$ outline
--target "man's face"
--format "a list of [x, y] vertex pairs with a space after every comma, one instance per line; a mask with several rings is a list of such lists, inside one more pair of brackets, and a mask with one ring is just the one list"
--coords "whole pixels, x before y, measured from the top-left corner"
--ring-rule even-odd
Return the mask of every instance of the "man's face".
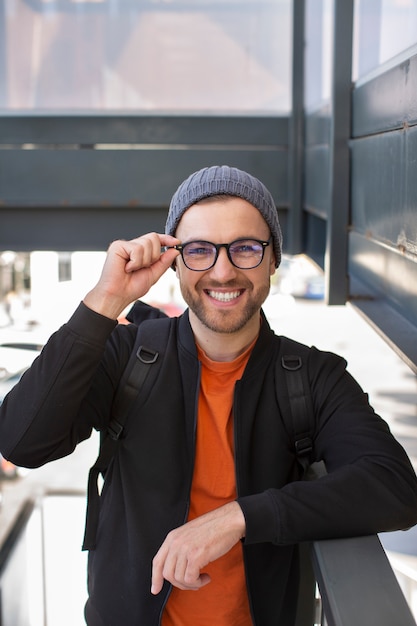
[[[237, 269], [230, 261], [225, 248], [221, 248], [215, 265], [207, 271], [194, 271], [187, 268], [180, 256], [176, 261], [176, 269], [183, 297], [190, 309], [190, 318], [194, 315], [204, 326], [218, 333], [232, 333], [241, 330], [259, 311], [269, 292], [270, 286], [270, 276], [275, 272], [275, 258], [271, 244], [266, 249], [262, 263], [256, 268], [248, 270]], [[183, 244], [192, 241], [208, 241], [214, 243], [230, 243], [235, 240], [245, 238], [266, 241], [270, 238], [269, 228], [259, 211], [245, 200], [235, 197], [227, 197], [218, 199], [203, 200], [189, 208], [182, 217], [175, 234]]]

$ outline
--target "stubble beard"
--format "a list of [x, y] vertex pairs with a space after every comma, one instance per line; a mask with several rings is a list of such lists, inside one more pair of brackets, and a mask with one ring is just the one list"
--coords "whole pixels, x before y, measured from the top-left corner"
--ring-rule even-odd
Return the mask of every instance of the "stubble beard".
[[[207, 328], [213, 332], [225, 334], [231, 334], [242, 330], [245, 326], [259, 311], [269, 293], [270, 285], [268, 280], [268, 284], [260, 286], [256, 292], [246, 290], [251, 294], [247, 301], [245, 307], [241, 307], [237, 310], [231, 308], [226, 310], [211, 310], [208, 304], [206, 305], [204, 297], [199, 296], [198, 290], [191, 293], [183, 284], [181, 288], [182, 295], [189, 308], [200, 322]], [[224, 284], [223, 287], [227, 286], [232, 289], [234, 288]]]

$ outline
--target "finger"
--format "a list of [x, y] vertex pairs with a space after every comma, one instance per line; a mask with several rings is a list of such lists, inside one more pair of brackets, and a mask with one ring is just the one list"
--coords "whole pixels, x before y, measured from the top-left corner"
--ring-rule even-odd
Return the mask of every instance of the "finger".
[[179, 244], [181, 240], [173, 236], [169, 235], [161, 234], [160, 236], [159, 234], [161, 246], [170, 246], [174, 245]]
[[206, 573], [201, 573], [199, 578], [200, 584], [200, 588], [210, 583], [211, 581], [211, 577]]
[[168, 572], [169, 572], [168, 561], [166, 563], [164, 571], [164, 576], [171, 582], [177, 586], [182, 585], [185, 580], [185, 576], [187, 568], [187, 560], [185, 556], [178, 555], [176, 559], [173, 574], [171, 578]]
[[163, 569], [163, 577], [176, 587], [185, 590], [197, 590], [210, 582], [210, 578], [208, 574], [200, 574], [200, 568], [195, 558], [191, 558], [187, 551], [184, 554], [175, 552], [171, 555], [169, 551]]
[[189, 587], [194, 588], [199, 588], [200, 584], [200, 568], [194, 560], [188, 559], [186, 563], [186, 567], [184, 568], [183, 577], [184, 584]]
[[160, 245], [158, 237], [156, 234], [152, 233], [127, 242], [127, 246], [129, 258], [125, 268], [127, 272], [134, 271], [141, 268], [145, 268], [151, 266], [156, 261], [157, 261], [160, 255]]
[[172, 585], [182, 590], [197, 591], [203, 587], [211, 582], [211, 577], [206, 573], [202, 573], [196, 580], [191, 583], [188, 583], [183, 580], [182, 581], [176, 580], [171, 580], [167, 579]]
[[152, 595], [157, 595], [162, 589], [164, 581], [163, 570], [164, 560], [160, 550], [154, 558], [152, 562], [151, 590]]
[[182, 583], [184, 589], [197, 590], [210, 583], [212, 578], [208, 574], [203, 572], [201, 574], [199, 568], [190, 567], [190, 565], [188, 562], [188, 566], [184, 574], [184, 577]]
[[127, 273], [131, 272], [144, 268], [150, 267], [161, 260], [163, 265], [163, 271], [170, 267], [179, 252], [172, 248], [165, 251], [164, 246], [169, 244], [173, 246], [172, 241], [177, 242], [180, 240], [170, 237], [167, 243], [167, 237], [153, 233], [129, 242], [129, 252], [128, 250], [129, 259], [125, 267]]
[[180, 253], [179, 251], [173, 248], [169, 248], [171, 249], [165, 249], [162, 253], [160, 257], [161, 262], [168, 268], [169, 267], [170, 267], [175, 259]]
[[165, 580], [181, 590], [197, 590], [210, 582], [210, 577], [206, 574], [200, 575], [199, 569], [194, 567], [190, 569], [186, 555], [180, 555], [174, 550], [163, 544], [153, 560], [152, 567], [152, 571], [151, 594], [156, 595], [161, 591]]

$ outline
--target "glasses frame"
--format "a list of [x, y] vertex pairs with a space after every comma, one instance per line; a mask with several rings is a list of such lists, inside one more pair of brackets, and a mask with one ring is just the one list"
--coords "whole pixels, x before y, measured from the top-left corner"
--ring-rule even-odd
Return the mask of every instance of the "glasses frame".
[[[266, 247], [270, 245], [272, 238], [267, 241], [257, 240], [259, 239], [245, 237], [237, 239], [229, 243], [223, 243], [217, 244], [204, 240], [193, 240], [185, 243], [167, 247], [166, 249], [175, 249], [179, 251], [185, 266], [190, 270], [200, 272], [210, 270], [216, 264], [219, 254], [221, 248], [225, 248], [229, 260], [234, 267], [241, 270], [249, 270], [254, 269], [260, 265], [263, 261]], [[237, 243], [244, 241], [252, 241], [262, 245], [262, 256], [257, 264], [249, 268], [239, 267], [233, 260], [229, 248]], [[196, 269], [188, 266], [184, 258], [184, 248], [188, 245], [194, 243], [203, 243], [213, 247], [216, 251], [214, 259], [211, 265], [203, 269]]]

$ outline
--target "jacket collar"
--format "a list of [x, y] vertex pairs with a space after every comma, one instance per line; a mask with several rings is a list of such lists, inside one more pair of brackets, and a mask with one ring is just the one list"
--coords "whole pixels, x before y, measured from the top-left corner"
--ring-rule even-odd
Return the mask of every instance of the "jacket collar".
[[[272, 330], [262, 309], [261, 310], [261, 319], [262, 321], [258, 338], [256, 342], [249, 360], [247, 368], [249, 373], [252, 368], [252, 363], [259, 367], [259, 362], [270, 358], [276, 344], [274, 340], [276, 336]], [[183, 314], [178, 318], [179, 342], [187, 352], [191, 354], [197, 359], [197, 351], [194, 336], [189, 319], [189, 311], [188, 307]]]

